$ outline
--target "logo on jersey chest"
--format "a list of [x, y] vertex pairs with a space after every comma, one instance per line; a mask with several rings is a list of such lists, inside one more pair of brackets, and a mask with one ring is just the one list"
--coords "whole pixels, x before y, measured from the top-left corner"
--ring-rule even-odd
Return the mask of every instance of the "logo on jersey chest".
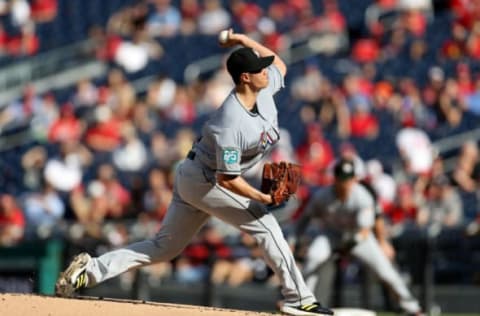
[[273, 145], [276, 141], [277, 139], [271, 136], [269, 132], [262, 132], [260, 136], [260, 146], [262, 149], [266, 149], [269, 145]]

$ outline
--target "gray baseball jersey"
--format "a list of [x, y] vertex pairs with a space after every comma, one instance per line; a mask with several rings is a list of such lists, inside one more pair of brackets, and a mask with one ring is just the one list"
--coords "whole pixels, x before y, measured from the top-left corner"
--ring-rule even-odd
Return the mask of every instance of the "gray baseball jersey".
[[268, 67], [269, 85], [260, 91], [257, 97], [257, 105], [258, 113], [249, 112], [241, 103], [233, 90], [222, 105], [204, 126], [200, 140], [195, 144], [193, 149], [200, 161], [211, 169], [221, 173], [239, 175], [259, 161], [279, 139], [279, 132], [277, 114], [273, 96], [283, 85], [283, 78], [277, 67], [273, 65]]
[[[312, 242], [307, 252], [304, 274], [308, 276], [306, 280], [307, 284], [312, 290], [317, 287], [318, 277], [315, 272], [331, 255], [334, 248], [345, 246], [344, 242], [352, 242], [357, 231], [362, 228], [373, 228], [375, 221], [376, 203], [371, 193], [361, 184], [355, 183], [344, 201], [339, 200], [335, 195], [333, 186], [322, 188], [314, 194], [306, 207], [304, 220], [314, 217], [320, 217], [325, 225], [325, 235], [319, 235]], [[408, 313], [417, 313], [420, 309], [418, 302], [409, 291], [400, 275], [391, 262], [385, 255], [376, 239], [371, 232], [365, 240], [357, 241], [350, 250], [351, 254], [369, 267], [385, 282], [390, 286], [397, 295], [401, 307]]]
[[330, 228], [346, 232], [354, 232], [361, 228], [372, 228], [375, 220], [375, 202], [372, 196], [365, 187], [358, 183], [354, 183], [352, 188], [349, 194], [344, 201], [339, 200], [335, 195], [333, 186], [326, 187], [321, 189], [314, 194], [305, 209], [305, 215], [313, 217], [321, 217], [325, 224]]
[[92, 259], [87, 268], [90, 285], [102, 282], [128, 270], [160, 261], [170, 260], [180, 253], [189, 242], [194, 234], [213, 216], [251, 235], [263, 250], [266, 262], [280, 278], [285, 304], [294, 306], [314, 303], [316, 299], [305, 283], [279, 225], [274, 216], [267, 210], [265, 205], [237, 194], [216, 183], [215, 173], [240, 174], [260, 160], [279, 139], [277, 116], [273, 95], [283, 86], [283, 77], [275, 65], [268, 67], [269, 85], [257, 95], [257, 113], [248, 112], [241, 104], [233, 91], [204, 127], [201, 139], [192, 147], [196, 155], [191, 155], [177, 167], [175, 177], [173, 198], [159, 232], [151, 239], [139, 242]]

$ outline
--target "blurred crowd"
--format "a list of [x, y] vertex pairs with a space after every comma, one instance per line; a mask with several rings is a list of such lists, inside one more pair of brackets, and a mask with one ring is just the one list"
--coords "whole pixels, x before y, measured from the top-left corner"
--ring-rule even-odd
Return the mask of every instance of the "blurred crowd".
[[[321, 63], [313, 57], [301, 62], [287, 78], [287, 98], [279, 104], [280, 122], [287, 111], [287, 102], [295, 105], [296, 129], [284, 126], [280, 143], [267, 159], [295, 161], [302, 165], [303, 181], [297, 197], [275, 212], [287, 233], [315, 188], [332, 183], [330, 167], [335, 159], [346, 157], [355, 159], [358, 178], [370, 184], [384, 211], [391, 237], [396, 238], [412, 228], [462, 229], [468, 237], [478, 234], [480, 222], [476, 198], [466, 215], [463, 195], [480, 193], [480, 156], [477, 138], [464, 140], [453, 157], [454, 167], [433, 146], [433, 136], [440, 130], [454, 131], [467, 121], [480, 122], [480, 70], [477, 66], [480, 55], [480, 0], [428, 1], [389, 0], [367, 1], [364, 12], [359, 12], [365, 27], [362, 31], [352, 29], [339, 0], [322, 0], [320, 13], [316, 12], [312, 0], [271, 1], [265, 7], [254, 1], [233, 0], [226, 3], [219, 0], [147, 0], [130, 3], [112, 15], [105, 25], [92, 27], [88, 36], [95, 41], [96, 57], [111, 62], [111, 67], [104, 81], [82, 80], [72, 89], [67, 101], [59, 101], [54, 91], [38, 95], [33, 85], [26, 87], [22, 98], [1, 108], [0, 131], [4, 134], [23, 126], [29, 127], [30, 142], [8, 150], [17, 160], [1, 158], [3, 174], [0, 185], [0, 246], [12, 246], [28, 239], [60, 237], [80, 247], [90, 247], [97, 252], [153, 235], [160, 226], [172, 196], [172, 171], [185, 156], [198, 133], [197, 124], [217, 107], [234, 86], [225, 69], [221, 68], [207, 79], [185, 84], [164, 73], [149, 83], [145, 93], [137, 93], [126, 75], [149, 66], [150, 60], [174, 53], [174, 48], [162, 46], [157, 38], [183, 36], [195, 33], [214, 35], [230, 26], [256, 37], [277, 52], [284, 52], [295, 43], [312, 39], [330, 58], [347, 59], [346, 72], [340, 79], [330, 76]], [[251, 238], [212, 219], [175, 261], [149, 267], [152, 277], [173, 277], [182, 282], [206, 280], [235, 286], [252, 281], [276, 283], [271, 272], [260, 259], [261, 254]], [[0, 1], [0, 14], [7, 15], [22, 34], [24, 28], [56, 18], [56, 1]], [[428, 29], [437, 17], [447, 15], [451, 34], [441, 34], [441, 50], [429, 48]], [[365, 158], [355, 145], [358, 139], [369, 141], [382, 140], [394, 145], [397, 160], [386, 161], [378, 144], [369, 148], [370, 158]], [[9, 43], [13, 38], [0, 26], [0, 49], [8, 54], [34, 54], [35, 50], [12, 49]], [[258, 184], [261, 164], [248, 173], [248, 180]], [[385, 70], [399, 67], [403, 76], [397, 77]], [[294, 136], [300, 130], [302, 137], [299, 142]]]
[[14, 57], [33, 56], [38, 52], [41, 44], [40, 39], [36, 31], [36, 25], [50, 22], [55, 19], [58, 12], [58, 7], [57, 0], [0, 0], [0, 56], [10, 56]]

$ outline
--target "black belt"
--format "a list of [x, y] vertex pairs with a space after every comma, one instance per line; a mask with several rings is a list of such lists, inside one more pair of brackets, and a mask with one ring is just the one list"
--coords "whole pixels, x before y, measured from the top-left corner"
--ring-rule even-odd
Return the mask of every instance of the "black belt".
[[190, 150], [187, 155], [187, 157], [188, 159], [193, 161], [195, 157], [196, 153], [194, 151]]

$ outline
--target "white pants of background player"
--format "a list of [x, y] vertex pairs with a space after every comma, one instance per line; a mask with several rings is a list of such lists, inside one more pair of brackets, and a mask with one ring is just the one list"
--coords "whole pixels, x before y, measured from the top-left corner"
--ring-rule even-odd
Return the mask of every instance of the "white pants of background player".
[[278, 223], [272, 214], [268, 212], [264, 205], [234, 193], [216, 184], [214, 172], [202, 166], [198, 159], [187, 160], [180, 164], [176, 172], [174, 187], [174, 196], [160, 230], [154, 238], [129, 245], [124, 248], [112, 251], [90, 261], [87, 265], [87, 273], [89, 277], [89, 287], [116, 276], [128, 270], [158, 262], [171, 260], [180, 253], [210, 216], [214, 216], [253, 236], [263, 250], [266, 263], [270, 266], [280, 279], [282, 284], [282, 292], [286, 305], [310, 304], [317, 301], [305, 283], [302, 275], [297, 267], [289, 246], [285, 239]]
[[[373, 234], [370, 234], [366, 239], [360, 242], [351, 249], [350, 253], [375, 272], [377, 276], [391, 288], [398, 298], [400, 307], [406, 312], [414, 314], [420, 312], [420, 307], [418, 302], [412, 295], [402, 278], [389, 259], [385, 255]], [[331, 245], [328, 237], [322, 235], [316, 237], [308, 249], [304, 271], [307, 276], [306, 281], [308, 286], [313, 292], [316, 287], [318, 281], [318, 274], [313, 272], [323, 263], [329, 259], [332, 254]]]

